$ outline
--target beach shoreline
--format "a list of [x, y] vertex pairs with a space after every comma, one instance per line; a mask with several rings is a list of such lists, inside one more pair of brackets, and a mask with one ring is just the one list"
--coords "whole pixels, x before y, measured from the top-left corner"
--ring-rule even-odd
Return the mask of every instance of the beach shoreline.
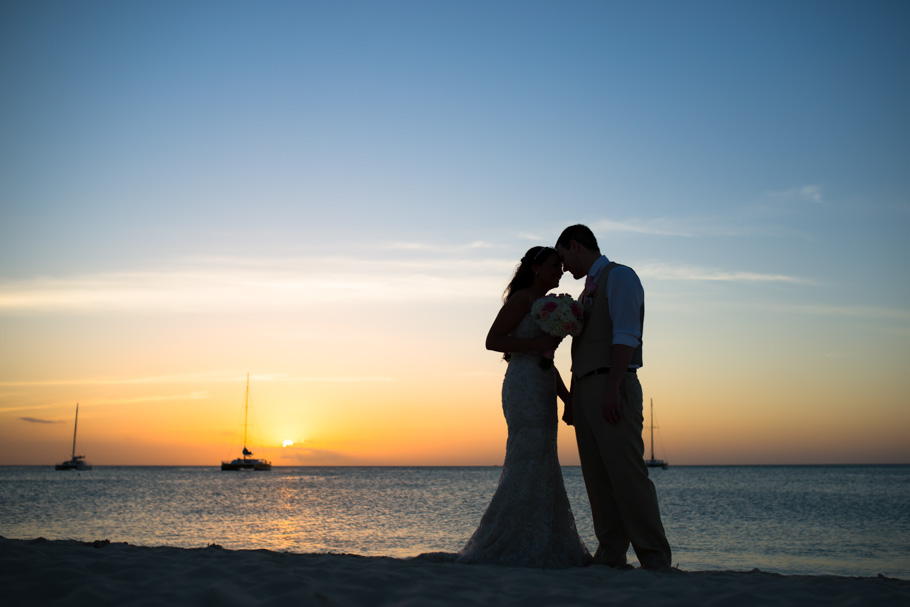
[[620, 605], [643, 601], [649, 605], [747, 606], [752, 605], [910, 605], [910, 581], [883, 577], [789, 576], [759, 571], [678, 571], [658, 573], [639, 569], [620, 571], [597, 565], [563, 570], [541, 570], [485, 565], [466, 565], [417, 557], [408, 559], [344, 554], [306, 554], [263, 550], [227, 550], [214, 545], [204, 548], [146, 547], [100, 540], [91, 543], [72, 540], [10, 539], [0, 537], [0, 584], [11, 605], [284, 605], [494, 605]]

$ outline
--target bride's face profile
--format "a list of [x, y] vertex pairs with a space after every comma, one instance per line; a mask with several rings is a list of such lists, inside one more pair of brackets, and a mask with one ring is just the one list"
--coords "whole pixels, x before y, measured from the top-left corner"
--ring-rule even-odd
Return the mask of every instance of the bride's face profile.
[[537, 269], [536, 276], [541, 284], [548, 291], [557, 287], [559, 284], [563, 271], [562, 263], [559, 256], [555, 252], [548, 256], [546, 260], [534, 269]]

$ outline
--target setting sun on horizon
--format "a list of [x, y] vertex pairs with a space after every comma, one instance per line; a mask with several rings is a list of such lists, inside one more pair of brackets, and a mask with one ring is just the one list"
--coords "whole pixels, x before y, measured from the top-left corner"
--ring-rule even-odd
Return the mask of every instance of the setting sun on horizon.
[[[6, 92], [0, 106], [0, 465], [53, 465], [71, 456], [76, 404], [80, 404], [76, 450], [95, 465], [217, 465], [243, 449], [237, 438], [249, 372], [249, 449], [277, 466], [500, 465], [507, 435], [499, 397], [506, 361], [483, 345], [517, 261], [532, 245], [553, 245], [564, 226], [590, 225], [607, 257], [635, 268], [646, 291], [643, 382], [647, 445], [650, 401], [655, 404], [657, 456], [675, 465], [909, 463], [910, 459], [910, 283], [907, 279], [910, 223], [910, 86], [908, 79], [910, 5], [902, 3], [641, 3], [472, 2], [226, 3], [205, 1], [189, 3], [5, 3], [0, 20], [0, 71]], [[578, 464], [572, 428], [559, 425], [559, 456], [564, 465]], [[556, 352], [556, 367], [569, 380], [569, 341]], [[566, 274], [556, 292], [578, 295], [584, 285]]]

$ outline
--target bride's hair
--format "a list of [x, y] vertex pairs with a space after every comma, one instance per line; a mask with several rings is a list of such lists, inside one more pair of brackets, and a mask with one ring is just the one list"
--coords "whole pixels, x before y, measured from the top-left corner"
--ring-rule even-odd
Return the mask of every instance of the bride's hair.
[[557, 250], [551, 247], [536, 246], [529, 249], [520, 262], [513, 277], [504, 292], [503, 301], [506, 302], [518, 291], [529, 287], [533, 284], [534, 278], [533, 266], [545, 263], [551, 256], [557, 254]]

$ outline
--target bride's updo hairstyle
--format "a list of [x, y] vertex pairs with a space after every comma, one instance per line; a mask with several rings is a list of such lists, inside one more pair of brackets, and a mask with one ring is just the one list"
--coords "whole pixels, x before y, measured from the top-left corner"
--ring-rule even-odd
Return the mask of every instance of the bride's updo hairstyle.
[[532, 266], [538, 266], [544, 263], [549, 259], [551, 255], [556, 255], [557, 251], [551, 247], [536, 246], [529, 249], [520, 262], [511, 281], [505, 290], [503, 299], [505, 303], [518, 291], [530, 287], [533, 283], [535, 274]]

